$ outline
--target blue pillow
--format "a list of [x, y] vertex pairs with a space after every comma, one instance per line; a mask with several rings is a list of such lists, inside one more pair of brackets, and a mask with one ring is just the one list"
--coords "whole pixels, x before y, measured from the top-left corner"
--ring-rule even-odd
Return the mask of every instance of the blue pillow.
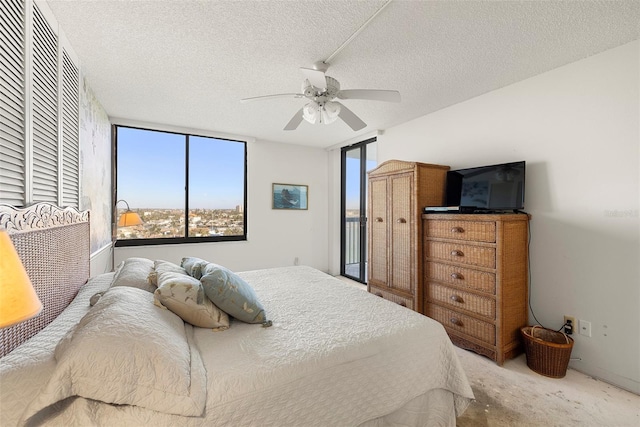
[[201, 270], [204, 265], [208, 264], [208, 261], [203, 260], [199, 258], [193, 257], [183, 257], [181, 263], [181, 267], [184, 268], [187, 274], [197, 279], [201, 278], [202, 274]]
[[252, 287], [241, 278], [226, 268], [209, 262], [206, 266], [202, 266], [202, 273], [204, 273], [200, 279], [206, 295], [216, 306], [235, 318], [246, 323], [267, 323], [265, 310], [256, 295]]

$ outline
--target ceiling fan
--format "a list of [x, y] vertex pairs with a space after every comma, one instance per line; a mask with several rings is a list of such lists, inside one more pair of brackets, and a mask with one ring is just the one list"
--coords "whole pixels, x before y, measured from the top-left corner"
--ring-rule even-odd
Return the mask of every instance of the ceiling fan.
[[318, 123], [330, 124], [340, 118], [353, 130], [357, 131], [366, 127], [366, 123], [340, 102], [334, 99], [346, 100], [350, 99], [369, 100], [392, 102], [400, 102], [400, 92], [393, 90], [383, 90], [355, 89], [341, 90], [340, 84], [336, 79], [325, 74], [329, 66], [326, 62], [321, 61], [314, 64], [314, 68], [299, 68], [305, 77], [302, 87], [302, 93], [289, 93], [261, 96], [241, 99], [241, 102], [279, 98], [306, 98], [309, 102], [302, 107], [293, 117], [284, 128], [284, 130], [294, 130], [299, 126], [303, 119], [313, 124]]

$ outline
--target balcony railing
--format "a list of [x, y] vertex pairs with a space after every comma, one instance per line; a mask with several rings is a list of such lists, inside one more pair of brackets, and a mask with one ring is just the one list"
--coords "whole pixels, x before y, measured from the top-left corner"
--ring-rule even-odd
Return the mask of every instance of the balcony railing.
[[347, 217], [345, 220], [345, 264], [352, 264], [360, 262], [360, 222], [358, 217]]
[[[361, 247], [360, 242], [360, 234], [362, 229], [366, 231], [366, 227], [364, 228], [360, 227], [360, 217], [345, 217], [345, 244], [345, 274], [356, 278], [360, 278], [360, 270], [361, 250], [366, 249]], [[360, 279], [366, 280], [366, 270], [365, 273], [365, 277]], [[367, 259], [365, 251], [363, 258]]]

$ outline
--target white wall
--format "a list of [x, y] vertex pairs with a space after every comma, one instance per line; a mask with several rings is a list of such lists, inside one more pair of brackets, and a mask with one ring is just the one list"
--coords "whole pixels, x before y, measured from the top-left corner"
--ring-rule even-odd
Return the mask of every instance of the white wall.
[[[531, 303], [536, 317], [546, 327], [557, 329], [562, 325], [564, 313], [592, 323], [592, 338], [576, 334], [572, 357], [582, 359], [571, 363], [572, 367], [640, 394], [640, 297], [639, 148], [640, 142], [639, 45], [636, 41], [442, 110], [387, 130], [378, 139], [379, 163], [393, 158], [448, 165], [455, 169], [510, 161], [527, 160], [525, 210], [532, 214], [531, 229]], [[331, 265], [335, 265], [338, 254], [332, 252]]]
[[112, 259], [111, 228], [111, 126], [108, 116], [88, 84], [87, 79], [82, 76], [80, 89], [79, 124], [80, 152], [79, 160], [80, 172], [80, 192], [79, 209], [90, 211], [90, 276], [94, 276], [111, 270]]
[[[109, 272], [113, 270], [112, 266], [113, 248], [112, 244], [110, 243], [97, 251], [91, 252], [90, 257], [90, 277], [93, 277], [103, 273]], [[93, 227], [93, 220], [91, 224]]]
[[[248, 174], [247, 231], [249, 240], [240, 242], [224, 242], [136, 247], [115, 247], [114, 261], [116, 265], [123, 260], [133, 256], [167, 260], [178, 263], [184, 256], [196, 256], [225, 266], [235, 271], [294, 265], [294, 258], [298, 258], [300, 265], [308, 265], [328, 272], [328, 180], [328, 154], [325, 150], [292, 145], [258, 141], [248, 143], [247, 152]], [[272, 183], [304, 184], [309, 186], [309, 210], [273, 210], [271, 198]]]
[[341, 150], [338, 148], [329, 151], [329, 191], [331, 195], [328, 205], [329, 209], [329, 230], [328, 228], [329, 240], [328, 244], [330, 256], [329, 263], [329, 272], [333, 275], [339, 275], [341, 270], [340, 259], [341, 243], [340, 239], [341, 227], [340, 221], [341, 215]]
[[[108, 116], [88, 84], [87, 79], [82, 77], [80, 88], [79, 126], [80, 148], [80, 197], [79, 206], [81, 210], [89, 210], [91, 223], [90, 233], [91, 237], [91, 252], [94, 253], [111, 245], [111, 165], [111, 128]], [[103, 272], [98, 270], [97, 274]]]

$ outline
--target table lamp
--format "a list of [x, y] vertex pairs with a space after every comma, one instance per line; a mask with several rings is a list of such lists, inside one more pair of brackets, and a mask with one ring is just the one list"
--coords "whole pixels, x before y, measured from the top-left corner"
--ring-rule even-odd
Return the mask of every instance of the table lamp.
[[37, 295], [34, 289], [16, 250], [8, 234], [5, 230], [0, 230], [0, 328], [8, 327], [27, 320], [39, 314], [42, 309], [42, 304]]

